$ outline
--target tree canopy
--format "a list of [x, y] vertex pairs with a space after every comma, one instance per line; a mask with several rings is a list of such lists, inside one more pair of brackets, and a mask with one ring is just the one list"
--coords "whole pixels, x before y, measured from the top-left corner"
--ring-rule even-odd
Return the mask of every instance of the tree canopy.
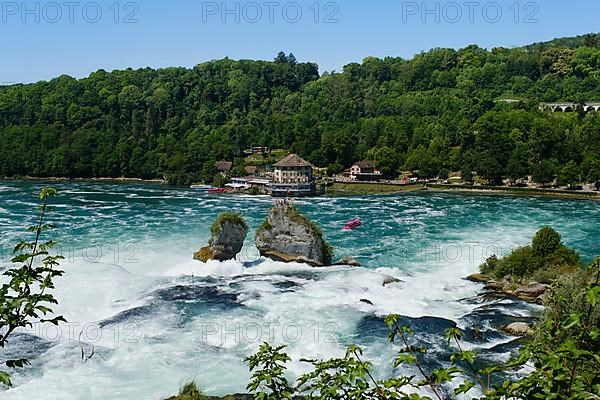
[[[254, 145], [288, 149], [333, 172], [347, 167], [356, 161], [371, 158], [387, 173], [417, 169], [422, 176], [433, 177], [461, 170], [470, 175], [471, 171], [492, 182], [504, 177], [515, 179], [537, 172], [547, 184], [558, 175], [570, 184], [576, 174], [590, 181], [600, 179], [600, 117], [597, 112], [553, 114], [539, 109], [539, 102], [600, 100], [600, 47], [592, 37], [513, 49], [497, 48], [488, 51], [473, 45], [460, 50], [436, 49], [416, 55], [412, 60], [390, 57], [382, 59], [371, 57], [344, 67], [343, 73], [319, 73], [317, 64], [298, 62], [292, 54], [280, 53], [273, 62], [223, 59], [200, 64], [193, 68], [135, 69], [109, 72], [100, 70], [81, 80], [64, 75], [47, 82], [0, 87], [0, 176], [30, 176], [167, 178], [174, 184], [214, 178], [214, 162], [221, 160], [242, 160], [243, 150]], [[550, 172], [541, 168], [552, 165]]]

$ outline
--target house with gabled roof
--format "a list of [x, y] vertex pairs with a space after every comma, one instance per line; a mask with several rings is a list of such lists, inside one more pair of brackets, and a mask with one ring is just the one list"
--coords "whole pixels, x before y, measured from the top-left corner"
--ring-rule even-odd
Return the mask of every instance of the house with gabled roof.
[[300, 196], [307, 196], [314, 195], [316, 191], [313, 175], [313, 165], [296, 154], [290, 154], [275, 164], [274, 163], [273, 182], [271, 185], [272, 195], [285, 197]]
[[382, 174], [376, 167], [375, 162], [371, 161], [361, 161], [352, 165], [348, 173], [349, 178], [353, 180], [360, 181], [378, 181], [382, 178]]

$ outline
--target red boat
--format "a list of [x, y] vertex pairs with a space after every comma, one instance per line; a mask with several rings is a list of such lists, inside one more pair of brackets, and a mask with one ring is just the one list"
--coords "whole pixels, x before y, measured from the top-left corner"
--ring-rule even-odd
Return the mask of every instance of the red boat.
[[228, 190], [224, 188], [211, 188], [213, 189], [208, 189], [206, 192], [210, 194], [222, 194], [227, 192]]
[[343, 229], [346, 230], [351, 230], [356, 228], [362, 225], [362, 222], [360, 218], [356, 218], [346, 223]]

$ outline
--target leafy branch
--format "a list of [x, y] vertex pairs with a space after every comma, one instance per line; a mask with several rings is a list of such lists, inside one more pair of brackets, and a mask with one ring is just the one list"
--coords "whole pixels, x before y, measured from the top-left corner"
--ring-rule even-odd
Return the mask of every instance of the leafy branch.
[[[45, 188], [40, 191], [39, 198], [42, 203], [39, 208], [40, 212], [37, 224], [28, 228], [27, 232], [36, 234], [34, 240], [30, 242], [22, 241], [16, 244], [14, 251], [15, 255], [12, 259], [12, 263], [21, 265], [10, 269], [3, 274], [9, 278], [8, 283], [3, 284], [0, 288], [0, 333], [0, 348], [4, 348], [8, 343], [10, 338], [18, 329], [30, 327], [37, 323], [50, 323], [56, 325], [66, 320], [61, 316], [47, 317], [53, 313], [51, 306], [58, 303], [54, 296], [47, 291], [54, 289], [54, 279], [63, 275], [63, 271], [57, 269], [62, 256], [50, 255], [49, 251], [55, 247], [56, 243], [52, 240], [42, 241], [42, 233], [54, 229], [53, 225], [43, 223], [48, 209], [48, 199], [57, 195], [57, 190], [50, 188]], [[5, 361], [6, 366], [11, 369], [24, 367], [30, 363], [25, 359]], [[0, 370], [0, 384], [11, 386], [12, 382], [8, 372]], [[33, 265], [36, 261], [41, 259], [40, 265]]]
[[444, 398], [438, 382], [444, 380], [441, 375], [427, 374], [420, 362], [418, 355], [427, 352], [422, 348], [416, 348], [409, 343], [407, 336], [413, 334], [412, 329], [408, 326], [399, 326], [400, 315], [390, 315], [385, 318], [385, 321], [391, 331], [389, 337], [389, 342], [394, 343], [396, 336], [400, 337], [405, 347], [401, 350], [401, 354], [399, 355], [394, 363], [394, 368], [403, 363], [404, 363], [416, 366], [423, 378], [422, 384], [429, 386], [432, 391], [439, 400], [443, 400]]

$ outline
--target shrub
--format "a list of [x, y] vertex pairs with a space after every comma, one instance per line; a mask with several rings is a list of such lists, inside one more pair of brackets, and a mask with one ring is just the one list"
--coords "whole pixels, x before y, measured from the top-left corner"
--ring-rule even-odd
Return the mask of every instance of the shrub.
[[203, 396], [200, 390], [197, 385], [194, 381], [189, 381], [191, 382], [186, 383], [181, 390], [180, 395], [186, 396], [191, 400], [202, 400]]
[[[567, 319], [574, 314], [584, 315], [589, 313], [589, 323], [593, 326], [600, 327], [600, 307], [593, 307], [590, 312], [590, 303], [587, 297], [587, 289], [591, 281], [595, 277], [590, 274], [591, 271], [587, 269], [580, 269], [571, 273], [563, 274], [556, 282], [552, 289], [551, 294], [545, 303], [545, 307], [541, 320], [541, 325], [546, 326], [550, 323]], [[555, 340], [560, 341], [566, 340], [568, 337], [555, 337]], [[596, 344], [596, 349], [600, 354], [600, 340]], [[572, 331], [569, 335], [573, 335]]]
[[545, 268], [539, 269], [533, 273], [532, 278], [535, 282], [546, 284], [551, 284], [562, 276], [566, 274], [570, 274], [575, 272], [579, 270], [579, 268], [574, 266], [574, 264], [558, 264]]
[[509, 275], [516, 277], [523, 277], [532, 273], [536, 270], [539, 262], [533, 254], [532, 248], [529, 246], [524, 246], [514, 250], [509, 256], [499, 259], [494, 255], [487, 259], [485, 263], [481, 265], [480, 269], [483, 274], [489, 275], [497, 279], [501, 279]]
[[480, 270], [482, 274], [487, 275], [496, 276], [496, 272], [498, 269], [499, 260], [497, 256], [496, 255], [492, 255], [480, 266]]
[[557, 266], [565, 265], [570, 266], [575, 266], [581, 264], [581, 258], [578, 252], [563, 245], [561, 245], [557, 250], [548, 256], [543, 260], [546, 265]]
[[502, 276], [509, 275], [516, 277], [522, 277], [529, 276], [539, 268], [539, 259], [535, 256], [531, 246], [525, 246], [516, 249], [507, 257], [500, 261], [500, 273]]
[[194, 381], [190, 381], [183, 386], [179, 392], [177, 396], [169, 398], [168, 400], [204, 400], [205, 397]]
[[547, 226], [542, 228], [538, 231], [533, 239], [532, 243], [532, 247], [535, 254], [540, 257], [546, 257], [550, 255], [559, 249], [562, 245], [561, 238], [560, 234], [550, 227]]
[[490, 257], [479, 267], [482, 273], [498, 279], [511, 275], [514, 279], [538, 277], [547, 283], [560, 275], [562, 271], [570, 271], [580, 266], [581, 260], [580, 255], [574, 250], [567, 247], [562, 243], [560, 234], [550, 227], [544, 227], [537, 232], [530, 246], [519, 247], [506, 257], [499, 259], [495, 256]]

